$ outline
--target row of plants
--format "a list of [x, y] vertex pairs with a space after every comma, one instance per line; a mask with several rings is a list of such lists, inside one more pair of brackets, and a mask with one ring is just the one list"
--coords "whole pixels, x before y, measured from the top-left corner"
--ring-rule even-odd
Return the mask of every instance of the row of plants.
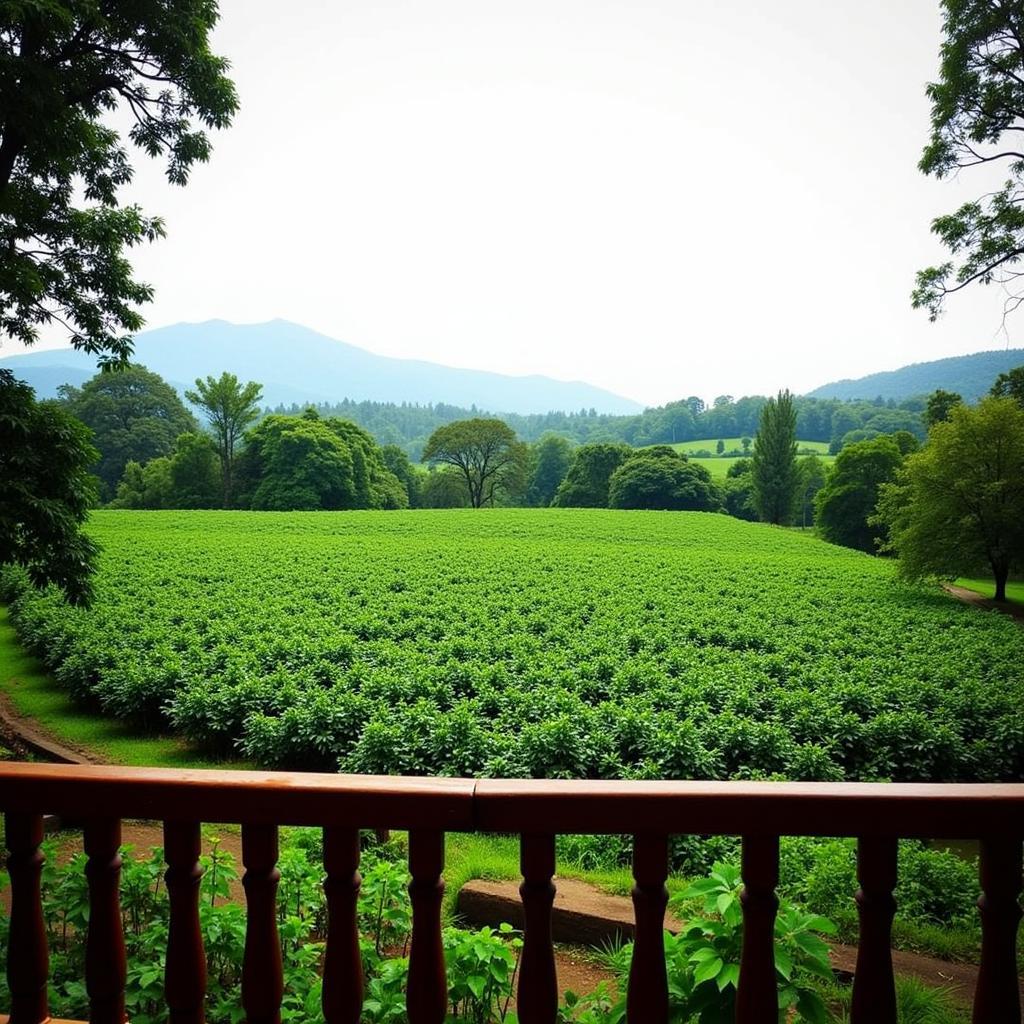
[[[738, 871], [718, 864], [711, 875], [679, 894], [680, 906], [699, 899], [702, 910], [680, 936], [667, 938], [666, 954], [675, 1020], [708, 1022], [727, 1019], [735, 996], [741, 936]], [[411, 916], [402, 851], [397, 845], [364, 850], [358, 912], [366, 988], [362, 1019], [368, 1022], [404, 1022]], [[285, 974], [283, 1020], [321, 1021], [321, 972], [327, 917], [319, 864], [320, 832], [292, 829], [283, 845], [279, 862], [278, 925]], [[162, 849], [138, 856], [130, 846], [123, 849], [121, 908], [129, 962], [126, 992], [128, 1016], [138, 1024], [156, 1024], [167, 1019], [163, 998], [164, 961], [168, 931], [168, 910]], [[515, 1020], [513, 997], [522, 939], [508, 924], [496, 929], [445, 928], [443, 936], [448, 982], [449, 1020], [485, 1024]], [[63, 1018], [85, 1019], [89, 1004], [83, 981], [89, 905], [84, 853], [60, 858], [55, 839], [44, 843], [43, 908], [51, 956], [50, 1011]], [[238, 876], [233, 857], [212, 837], [201, 859], [200, 918], [208, 964], [207, 1018], [213, 1024], [237, 1024], [242, 1018], [240, 991], [245, 928], [245, 908], [231, 898]], [[809, 980], [815, 976], [831, 979], [826, 946], [817, 935], [834, 931], [831, 923], [784, 903], [778, 918], [776, 961], [781, 984], [780, 1011], [796, 1009], [801, 1020], [826, 1021], [826, 1009]], [[566, 994], [561, 1016], [568, 1022], [608, 1001], [608, 1022], [621, 1020], [625, 1000], [604, 987], [592, 995]], [[612, 968], [627, 976], [630, 947], [618, 948]], [[0, 916], [0, 955], [8, 939], [8, 918]], [[6, 979], [0, 981], [0, 1005], [7, 1005]], [[615, 990], [625, 994], [624, 979]], [[0, 875], [0, 890], [8, 881]]]
[[933, 590], [899, 584], [884, 562], [791, 533], [711, 515], [548, 510], [442, 511], [419, 515], [96, 512], [89, 531], [103, 546], [95, 604], [89, 611], [67, 605], [56, 592], [33, 592], [16, 571], [4, 571], [3, 592], [20, 639], [75, 699], [145, 730], [170, 730], [217, 754], [241, 753], [264, 766], [374, 773], [536, 777], [1007, 780], [1024, 778], [1024, 715], [1019, 627], [1003, 617], [977, 614]]
[[[835, 986], [824, 937], [837, 935], [837, 926], [827, 917], [806, 910], [816, 900], [847, 915], [851, 902], [853, 850], [846, 844], [789, 839], [783, 843], [775, 951], [781, 1021], [826, 1022], [837, 1018], [846, 994]], [[715, 861], [707, 872], [688, 885], [674, 885], [669, 910], [685, 923], [677, 935], [666, 934], [666, 961], [673, 1021], [679, 1024], [718, 1024], [733, 1020], [742, 936], [739, 871], [731, 861]], [[404, 1023], [411, 916], [403, 840], [377, 846], [367, 835], [357, 909], [365, 983], [364, 1021]], [[326, 916], [322, 882], [322, 833], [314, 828], [283, 830], [279, 862], [278, 927], [285, 975], [283, 1020], [322, 1021], [320, 1004]], [[121, 908], [129, 962], [126, 994], [129, 1017], [140, 1024], [158, 1024], [166, 1020], [162, 986], [169, 919], [162, 849], [145, 852], [122, 848]], [[59, 1017], [84, 1020], [89, 1005], [83, 982], [88, 899], [84, 854], [69, 851], [69, 836], [44, 842], [43, 907], [51, 957], [50, 1010]], [[444, 928], [443, 937], [448, 983], [449, 1020], [486, 1024], [515, 1021], [514, 994], [522, 939], [508, 924], [496, 928]], [[213, 1024], [237, 1024], [241, 1019], [240, 992], [245, 920], [235, 860], [215, 835], [207, 837], [201, 861], [200, 918], [209, 970], [207, 1017]], [[906, 919], [960, 925], [964, 899], [976, 893], [972, 867], [947, 854], [908, 842], [901, 845], [900, 913]], [[586, 993], [564, 992], [559, 1014], [564, 1024], [618, 1024], [623, 1020], [632, 945], [619, 943], [595, 954], [616, 979]], [[0, 957], [5, 956], [9, 920], [0, 915]], [[0, 1005], [7, 1005], [6, 978], [0, 979]], [[8, 880], [0, 874], [0, 893]], [[808, 868], [809, 883], [799, 873]]]

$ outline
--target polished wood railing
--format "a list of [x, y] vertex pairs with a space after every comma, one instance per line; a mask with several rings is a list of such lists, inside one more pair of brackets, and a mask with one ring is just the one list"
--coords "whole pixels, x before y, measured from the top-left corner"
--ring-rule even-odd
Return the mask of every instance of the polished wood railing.
[[630, 1024], [664, 1024], [668, 1017], [663, 935], [670, 834], [741, 835], [744, 932], [736, 1016], [737, 1024], [760, 1024], [777, 1019], [773, 942], [780, 835], [857, 836], [860, 936], [851, 1018], [854, 1024], [894, 1024], [896, 1017], [890, 941], [895, 902], [897, 838], [980, 838], [982, 951], [973, 1018], [976, 1024], [1019, 1024], [1021, 1017], [1015, 946], [1019, 920], [1024, 819], [1024, 785], [948, 785], [474, 780], [13, 764], [0, 764], [0, 808], [5, 814], [12, 897], [8, 962], [12, 1024], [41, 1024], [47, 1020], [48, 949], [40, 896], [42, 817], [45, 812], [83, 820], [90, 904], [85, 971], [91, 1022], [123, 1024], [125, 960], [118, 896], [121, 818], [163, 820], [170, 913], [165, 986], [172, 1024], [202, 1024], [206, 989], [205, 960], [198, 918], [200, 821], [241, 823], [247, 920], [242, 986], [243, 1007], [250, 1024], [279, 1022], [283, 979], [274, 903], [277, 884], [278, 825], [322, 826], [328, 926], [323, 971], [323, 1011], [328, 1024], [357, 1024], [364, 994], [356, 918], [360, 828], [408, 830], [413, 921], [407, 999], [410, 1024], [442, 1024], [447, 1006], [441, 927], [445, 832], [478, 831], [520, 834], [525, 931], [517, 998], [521, 1024], [549, 1024], [555, 1020], [558, 996], [551, 933], [556, 833], [633, 833], [635, 942], [626, 1009]]

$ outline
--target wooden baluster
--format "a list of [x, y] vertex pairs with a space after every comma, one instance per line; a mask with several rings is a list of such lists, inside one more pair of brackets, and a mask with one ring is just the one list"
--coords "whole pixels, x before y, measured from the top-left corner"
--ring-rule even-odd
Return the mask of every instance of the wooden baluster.
[[85, 871], [88, 883], [90, 905], [85, 958], [86, 989], [89, 997], [91, 1024], [122, 1024], [126, 1020], [124, 997], [126, 974], [126, 956], [119, 899], [121, 823], [118, 819], [91, 819], [84, 828], [84, 849], [87, 856]]
[[1020, 1024], [1021, 1010], [1016, 964], [1016, 936], [1021, 914], [1018, 897], [1021, 890], [1022, 860], [1022, 846], [1020, 837], [1011, 839], [987, 839], [981, 841], [980, 876], [982, 894], [978, 901], [982, 926], [982, 952], [972, 1019], [975, 1024]]
[[897, 1017], [895, 988], [891, 952], [891, 927], [897, 904], [892, 894], [897, 881], [897, 840], [893, 838], [861, 838], [858, 842], [858, 878], [860, 886], [855, 896], [859, 918], [859, 939], [852, 998], [851, 1017], [853, 1024], [896, 1024]]
[[203, 872], [199, 862], [201, 850], [200, 822], [164, 822], [165, 859], [168, 866], [165, 875], [169, 905], [169, 929], [166, 954], [165, 989], [170, 1024], [203, 1024], [205, 1017], [204, 1003], [206, 990], [207, 970], [199, 914], [200, 886]]
[[363, 1001], [363, 977], [357, 918], [357, 901], [361, 880], [358, 869], [360, 857], [359, 830], [349, 828], [324, 828], [323, 856], [326, 875], [324, 883], [328, 915], [328, 925], [323, 975], [322, 1006], [327, 1024], [359, 1024]]
[[407, 1011], [409, 1024], [443, 1024], [447, 1008], [447, 983], [441, 933], [440, 911], [444, 885], [441, 877], [444, 863], [444, 832], [422, 829], [409, 832], [409, 862], [412, 879], [409, 888], [412, 906], [412, 933], [407, 991]]
[[627, 999], [627, 1021], [654, 1024], [666, 1024], [668, 1017], [668, 994], [664, 944], [664, 916], [668, 900], [668, 892], [665, 886], [668, 870], [668, 840], [666, 836], [636, 836], [634, 840], [633, 875], [635, 882], [632, 892], [635, 916], [635, 936]]
[[242, 1002], [248, 1024], [280, 1024], [280, 1009], [283, 992], [282, 960], [277, 925], [276, 895], [280, 874], [276, 866], [278, 855], [278, 829], [271, 825], [244, 825], [242, 831], [242, 855], [245, 871], [242, 882], [246, 894], [247, 916], [242, 978]]
[[524, 834], [521, 839], [521, 872], [524, 879], [519, 889], [524, 909], [524, 943], [520, 965], [517, 999], [519, 1018], [524, 1024], [552, 1024], [556, 1020], [558, 996], [551, 923], [551, 914], [555, 891], [552, 880], [555, 870], [555, 837], [551, 834]]
[[50, 1019], [47, 996], [47, 983], [49, 962], [47, 937], [42, 910], [40, 879], [44, 859], [39, 847], [43, 837], [43, 820], [41, 815], [9, 814], [5, 818], [6, 845], [8, 850], [7, 865], [10, 879], [11, 901], [9, 936], [7, 955], [7, 972], [10, 994], [10, 1024], [40, 1024]]
[[744, 837], [742, 844], [742, 867], [743, 889], [740, 896], [743, 913], [744, 928], [736, 1007], [736, 1024], [763, 1024], [777, 1019], [778, 996], [774, 958], [774, 925], [778, 902], [774, 892], [778, 882], [779, 856], [778, 837]]

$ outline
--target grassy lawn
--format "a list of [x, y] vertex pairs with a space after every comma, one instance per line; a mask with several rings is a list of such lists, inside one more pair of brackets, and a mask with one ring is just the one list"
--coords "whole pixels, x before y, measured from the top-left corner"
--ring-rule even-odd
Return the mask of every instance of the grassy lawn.
[[[715, 452], [717, 448], [718, 438], [709, 438], [675, 443], [669, 446], [680, 452], [690, 453], [701, 450]], [[829, 444], [825, 442], [798, 440], [798, 447], [802, 450], [811, 450], [819, 454], [824, 454], [828, 452]], [[726, 451], [742, 448], [742, 439], [738, 437], [720, 439], [724, 442]], [[753, 449], [751, 444], [751, 455]]]
[[[698, 458], [690, 456], [689, 461], [694, 464], [704, 466], [715, 480], [725, 480], [729, 467], [738, 461], [740, 461], [739, 457], [724, 457]], [[831, 465], [835, 460], [835, 456], [825, 454], [821, 454], [817, 457], [826, 465]], [[676, 449], [682, 447], [677, 445]]]
[[0, 606], [0, 691], [8, 696], [16, 711], [30, 718], [64, 744], [93, 751], [98, 758], [114, 764], [168, 767], [223, 767], [244, 768], [252, 766], [243, 760], [229, 762], [200, 755], [179, 738], [164, 736], [141, 736], [117, 721], [78, 707], [46, 673], [38, 661], [23, 650], [18, 643], [6, 609]]
[[[988, 598], [993, 598], [994, 592], [994, 582], [989, 579], [972, 579], [960, 578], [955, 581], [956, 585], [977, 592]], [[1024, 605], [1024, 580], [1007, 582], [1007, 597], [1009, 602]]]

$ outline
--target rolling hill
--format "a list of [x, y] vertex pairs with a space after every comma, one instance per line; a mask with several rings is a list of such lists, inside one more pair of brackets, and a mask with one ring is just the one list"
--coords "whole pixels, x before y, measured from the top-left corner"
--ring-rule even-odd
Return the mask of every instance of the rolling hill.
[[959, 393], [968, 402], [974, 402], [987, 392], [998, 375], [1024, 363], [1024, 348], [981, 352], [908, 365], [895, 370], [876, 373], [857, 379], [845, 379], [823, 385], [807, 393], [807, 397], [872, 400], [878, 397], [900, 401], [907, 398], [928, 394], [939, 388]]
[[[568, 382], [538, 375], [514, 376], [378, 355], [287, 321], [277, 320], [261, 324], [241, 325], [216, 320], [195, 324], [180, 324], [141, 333], [136, 337], [134, 361], [146, 366], [180, 389], [190, 386], [196, 377], [230, 371], [243, 380], [256, 380], [263, 385], [264, 404], [271, 405], [352, 399], [426, 404], [443, 403], [511, 413], [540, 413], [594, 408], [603, 413], [627, 414], [642, 411], [642, 404], [584, 382]], [[34, 387], [40, 397], [53, 397], [60, 383], [80, 384], [96, 372], [95, 359], [73, 349], [53, 349], [0, 358], [0, 363]]]

